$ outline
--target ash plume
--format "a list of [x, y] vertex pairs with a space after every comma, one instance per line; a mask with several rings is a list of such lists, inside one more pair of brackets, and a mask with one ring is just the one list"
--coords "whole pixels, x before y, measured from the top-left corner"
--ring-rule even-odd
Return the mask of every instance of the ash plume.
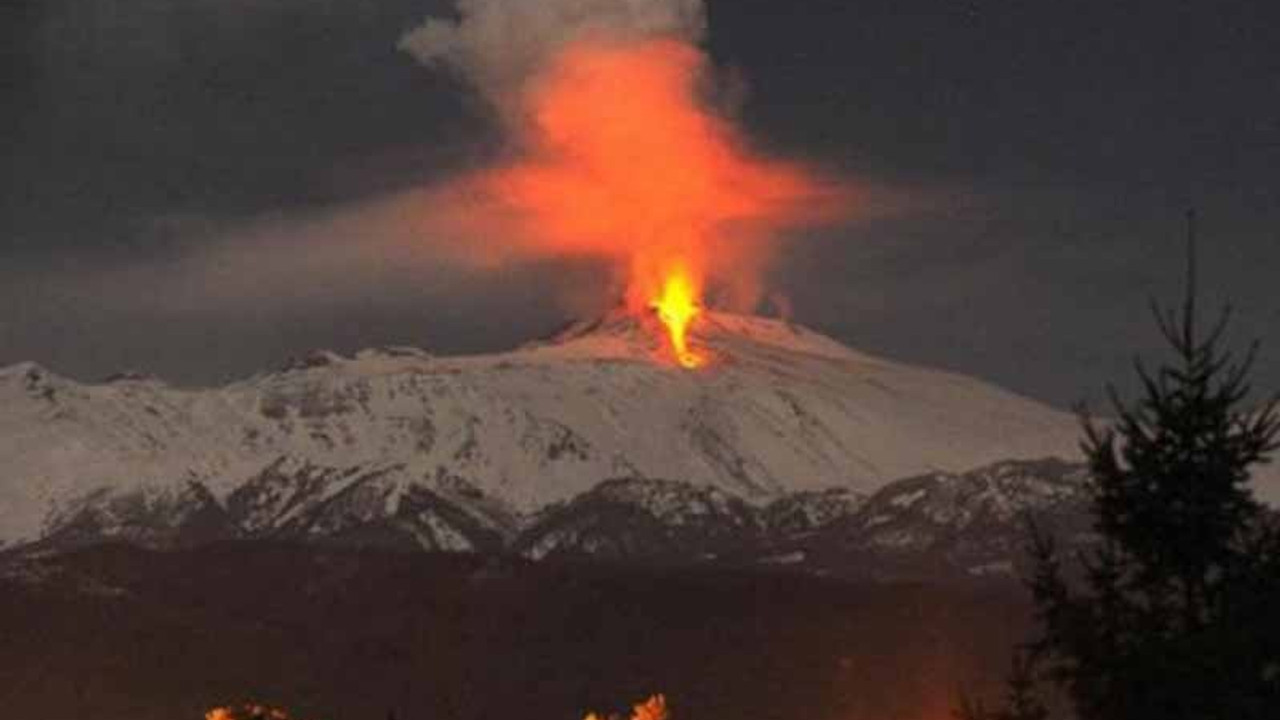
[[592, 39], [625, 42], [665, 38], [697, 44], [706, 33], [706, 11], [702, 0], [457, 0], [458, 19], [431, 18], [399, 39], [399, 47], [427, 66], [445, 66], [460, 75], [494, 106], [504, 113], [517, 112], [524, 86], [564, 48], [577, 41]]
[[613, 267], [628, 308], [639, 313], [652, 308], [675, 278], [687, 286], [695, 309], [714, 296], [720, 306], [751, 311], [763, 294], [761, 279], [783, 230], [830, 221], [843, 212], [844, 191], [799, 164], [761, 156], [715, 102], [718, 73], [700, 44], [707, 30], [703, 0], [459, 0], [458, 19], [432, 19], [403, 37], [399, 46], [427, 65], [448, 68], [464, 79], [499, 112], [509, 141], [508, 154], [498, 163], [441, 185], [427, 213], [436, 236], [481, 239], [458, 254], [490, 266], [528, 257], [595, 258]]

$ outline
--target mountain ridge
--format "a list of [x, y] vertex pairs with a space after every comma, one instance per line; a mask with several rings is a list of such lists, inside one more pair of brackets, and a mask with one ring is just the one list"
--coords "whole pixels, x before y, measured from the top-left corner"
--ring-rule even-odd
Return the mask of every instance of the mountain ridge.
[[[716, 489], [760, 505], [795, 492], [821, 492], [835, 487], [865, 493], [901, 477], [936, 470], [962, 470], [1010, 458], [1071, 454], [1077, 427], [1070, 416], [977, 380], [874, 358], [800, 326], [759, 318], [709, 313], [694, 327], [693, 339], [711, 358], [708, 368], [690, 373], [667, 362], [657, 320], [615, 314], [569, 328], [553, 338], [494, 355], [439, 357], [415, 348], [373, 348], [348, 358], [324, 350], [293, 360], [280, 369], [210, 389], [177, 388], [135, 373], [100, 384], [77, 383], [28, 362], [0, 370], [0, 543], [16, 545], [50, 535], [87, 510], [104, 524], [130, 506], [136, 516], [180, 504], [202, 522], [244, 500], [246, 485], [281, 494], [293, 514], [277, 521], [326, 528], [346, 527], [340, 512], [395, 515], [406, 496], [439, 508], [434, 496], [479, 518], [533, 516], [546, 506], [570, 500], [613, 478], [671, 479]], [[290, 481], [262, 479], [274, 467], [292, 467]]]

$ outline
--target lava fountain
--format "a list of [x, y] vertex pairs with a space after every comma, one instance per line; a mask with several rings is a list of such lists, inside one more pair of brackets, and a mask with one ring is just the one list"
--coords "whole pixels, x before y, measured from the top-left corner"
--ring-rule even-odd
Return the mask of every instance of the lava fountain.
[[696, 369], [705, 363], [704, 355], [690, 348], [688, 334], [690, 325], [700, 314], [699, 293], [692, 278], [684, 269], [682, 265], [677, 264], [672, 272], [668, 274], [662, 284], [662, 290], [651, 306], [667, 330], [672, 355], [681, 366], [688, 369]]
[[628, 312], [646, 321], [656, 315], [664, 329], [662, 356], [686, 369], [705, 366], [707, 354], [692, 347], [689, 334], [712, 292], [718, 305], [749, 311], [759, 293], [759, 279], [781, 230], [831, 215], [840, 191], [823, 184], [798, 165], [767, 160], [750, 151], [734, 127], [710, 100], [714, 77], [705, 54], [689, 42], [663, 37], [621, 41], [594, 37], [567, 44], [522, 89], [514, 152], [507, 162], [469, 177], [464, 183], [467, 196], [499, 205], [497, 214], [510, 224], [499, 231], [533, 256], [601, 258], [620, 271]]

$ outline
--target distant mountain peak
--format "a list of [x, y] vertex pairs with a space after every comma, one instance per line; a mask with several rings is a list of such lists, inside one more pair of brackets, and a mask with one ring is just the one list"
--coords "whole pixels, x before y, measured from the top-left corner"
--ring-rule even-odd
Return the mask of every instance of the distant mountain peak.
[[311, 351], [301, 356], [289, 358], [281, 368], [281, 372], [302, 371], [339, 365], [348, 360], [335, 351], [319, 349]]
[[[867, 361], [871, 359], [826, 336], [799, 325], [782, 320], [710, 310], [701, 312], [689, 327], [692, 344], [708, 355], [710, 361], [704, 369], [710, 372], [750, 355], [757, 355], [764, 351], [826, 357], [845, 360]], [[624, 309], [616, 309], [597, 317], [572, 323], [548, 339], [526, 345], [516, 353], [529, 351], [580, 359], [592, 358], [649, 362], [663, 366], [672, 365], [665, 351], [665, 332], [656, 316], [637, 315]]]
[[[188, 497], [201, 497], [200, 527], [221, 527], [212, 518], [247, 484], [258, 483], [258, 504], [315, 528], [353, 528], [376, 516], [389, 523], [379, 537], [396, 541], [456, 543], [450, 534], [496, 518], [529, 517], [616, 478], [665, 478], [756, 505], [793, 493], [839, 488], [865, 495], [893, 480], [938, 469], [958, 471], [1008, 458], [1075, 455], [1078, 430], [1074, 417], [972, 378], [896, 363], [857, 352], [819, 333], [782, 321], [707, 311], [692, 325], [692, 341], [712, 359], [706, 367], [688, 371], [663, 358], [665, 340], [656, 320], [616, 312], [567, 328], [552, 339], [503, 353], [442, 358], [414, 348], [373, 349], [346, 357], [330, 351], [313, 352], [277, 371], [209, 389], [176, 388], [132, 376], [96, 386], [65, 380], [31, 363], [0, 370], [0, 542], [24, 542], [54, 532], [55, 519], [98, 506], [103, 524], [137, 511], [153, 519]], [[191, 496], [193, 482], [205, 492]]]

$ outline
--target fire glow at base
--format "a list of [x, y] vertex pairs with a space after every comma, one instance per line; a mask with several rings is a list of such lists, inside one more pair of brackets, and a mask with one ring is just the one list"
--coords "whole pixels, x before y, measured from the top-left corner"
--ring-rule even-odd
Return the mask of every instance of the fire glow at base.
[[[282, 710], [250, 702], [238, 708], [228, 706], [210, 709], [205, 715], [205, 720], [290, 720], [290, 715]], [[671, 720], [665, 696], [658, 693], [635, 705], [629, 720]], [[584, 720], [603, 720], [601, 716], [592, 712], [585, 715]], [[608, 720], [621, 720], [620, 716], [610, 715]]]
[[698, 300], [698, 293], [693, 280], [683, 267], [676, 267], [667, 277], [662, 285], [661, 294], [653, 300], [651, 306], [667, 330], [672, 355], [679, 365], [688, 369], [695, 369], [705, 364], [705, 357], [690, 347], [688, 334], [691, 324], [701, 312]]

